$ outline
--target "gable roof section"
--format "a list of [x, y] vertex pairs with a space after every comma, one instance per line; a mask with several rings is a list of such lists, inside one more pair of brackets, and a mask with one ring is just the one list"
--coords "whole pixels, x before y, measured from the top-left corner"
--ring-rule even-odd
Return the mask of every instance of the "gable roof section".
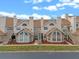
[[44, 20], [43, 25], [44, 26], [49, 25], [47, 24], [53, 23], [55, 26], [56, 22], [55, 20]]
[[16, 25], [17, 26], [21, 25], [23, 22], [27, 22], [26, 23], [30, 21], [28, 20], [24, 20], [18, 19]]
[[22, 31], [28, 32], [32, 34], [33, 35], [32, 31], [26, 28], [21, 30], [20, 30], [17, 34], [21, 32]]
[[55, 31], [59, 31], [63, 33], [64, 35], [64, 32], [55, 27], [53, 28], [46, 33], [46, 35], [50, 35], [48, 34]]

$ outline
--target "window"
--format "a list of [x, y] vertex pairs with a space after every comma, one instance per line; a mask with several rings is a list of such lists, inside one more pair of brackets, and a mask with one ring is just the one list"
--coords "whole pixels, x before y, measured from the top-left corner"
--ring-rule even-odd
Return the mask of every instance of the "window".
[[48, 25], [53, 26], [55, 25], [52, 23]]
[[57, 38], [57, 41], [61, 41], [61, 38]]
[[26, 26], [28, 25], [24, 23], [23, 25], [22, 23], [22, 26]]
[[25, 34], [26, 35], [27, 35], [26, 31]]
[[19, 34], [22, 35], [24, 33], [22, 32]]
[[53, 41], [61, 41], [61, 33], [57, 31], [53, 32], [52, 42]]
[[44, 35], [44, 38], [46, 38], [46, 35]]
[[12, 30], [14, 28], [10, 27], [7, 27], [7, 30]]
[[46, 27], [44, 27], [44, 30], [48, 30], [48, 28]]
[[56, 41], [56, 38], [53, 38], [52, 41]]
[[53, 32], [53, 35], [56, 35], [56, 32]]
[[50, 39], [51, 38], [47, 39], [50, 40]]
[[17, 27], [17, 30], [20, 30], [20, 27]]
[[58, 33], [57, 31], [57, 35], [60, 35], [59, 31]]
[[23, 41], [22, 37], [21, 39], [20, 37], [20, 41]]
[[78, 23], [77, 22], [76, 27], [78, 27]]

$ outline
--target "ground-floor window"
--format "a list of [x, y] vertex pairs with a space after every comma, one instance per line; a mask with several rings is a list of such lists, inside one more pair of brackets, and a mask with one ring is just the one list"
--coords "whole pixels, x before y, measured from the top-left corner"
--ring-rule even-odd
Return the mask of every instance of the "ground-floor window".
[[50, 41], [57, 42], [63, 41], [62, 40], [62, 33], [58, 31], [54, 31], [56, 32], [52, 32], [50, 37]]
[[30, 40], [30, 33], [29, 32], [25, 32], [23, 31], [19, 33], [17, 40], [19, 42], [29, 42]]

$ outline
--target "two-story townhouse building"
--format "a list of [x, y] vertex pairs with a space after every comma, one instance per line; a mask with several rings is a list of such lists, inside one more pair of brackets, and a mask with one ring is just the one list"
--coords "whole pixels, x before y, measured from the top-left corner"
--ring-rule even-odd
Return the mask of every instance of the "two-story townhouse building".
[[68, 20], [67, 18], [65, 19], [61, 19], [63, 18], [59, 17], [56, 19], [51, 18], [53, 19], [42, 19], [44, 18], [38, 19], [34, 19], [33, 17], [29, 17], [29, 19], [17, 19], [15, 15], [14, 17], [4, 17], [0, 19], [1, 21], [0, 20], [1, 23], [0, 24], [4, 26], [2, 27], [0, 27], [1, 31], [1, 33], [5, 34], [6, 32], [8, 37], [6, 40], [9, 41], [10, 38], [13, 32], [16, 36], [16, 40], [15, 43], [33, 43], [36, 39], [38, 42], [39, 43], [44, 43], [44, 44], [48, 43], [51, 44], [49, 43], [54, 44], [67, 44], [67, 41], [65, 39], [65, 34], [68, 33], [66, 32], [71, 30], [69, 29], [73, 29], [69, 27], [71, 26], [73, 22], [70, 21], [68, 17]]
[[29, 21], [28, 19], [24, 20], [25, 19], [19, 19], [15, 18], [14, 21], [15, 25], [14, 26], [14, 32], [16, 35], [16, 43], [32, 43], [34, 41], [33, 38], [34, 34], [33, 25], [33, 21], [32, 17], [29, 17]]

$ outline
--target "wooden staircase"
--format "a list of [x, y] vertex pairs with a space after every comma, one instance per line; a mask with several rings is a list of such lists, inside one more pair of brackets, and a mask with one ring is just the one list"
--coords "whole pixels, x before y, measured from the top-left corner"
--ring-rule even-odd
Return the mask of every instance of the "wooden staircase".
[[68, 36], [65, 38], [66, 42], [70, 45], [74, 44], [73, 37], [71, 33], [71, 32], [67, 31], [69, 32], [64, 33], [66, 32], [63, 33]]

